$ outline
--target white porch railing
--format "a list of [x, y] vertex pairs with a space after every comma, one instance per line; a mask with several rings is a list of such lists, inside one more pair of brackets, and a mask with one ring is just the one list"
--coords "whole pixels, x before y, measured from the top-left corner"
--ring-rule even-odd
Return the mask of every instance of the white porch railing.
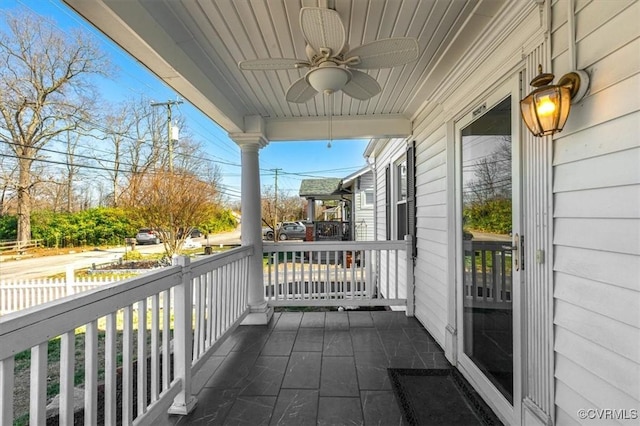
[[406, 240], [392, 241], [360, 241], [263, 243], [263, 252], [267, 258], [267, 264], [265, 268], [265, 297], [271, 306], [406, 306], [408, 315], [413, 315], [413, 268], [411, 254], [411, 241], [408, 236]]
[[[82, 353], [83, 363], [78, 370], [84, 370], [84, 418], [87, 425], [96, 425], [98, 409], [98, 374], [104, 374], [104, 410], [105, 424], [116, 424], [116, 417], [121, 417], [123, 424], [149, 424], [162, 412], [185, 414], [195, 402], [191, 394], [191, 378], [210, 354], [241, 321], [247, 313], [248, 281], [248, 262], [253, 253], [253, 247], [240, 247], [215, 256], [207, 257], [190, 263], [188, 258], [179, 258], [174, 266], [124, 281], [105, 285], [98, 289], [67, 297], [0, 318], [0, 425], [12, 425], [14, 420], [14, 390], [16, 355], [30, 349], [29, 415], [31, 424], [44, 424], [46, 419], [48, 342], [60, 335], [60, 398], [59, 421], [61, 425], [74, 425], [74, 376], [77, 351]], [[76, 347], [76, 335], [84, 331], [84, 346]], [[119, 385], [122, 393], [116, 393]], [[116, 352], [121, 354], [120, 362]]]
[[[0, 318], [0, 425], [11, 425], [14, 420], [14, 387], [17, 362], [25, 364], [23, 352], [30, 351], [28, 373], [23, 380], [30, 380], [28, 400], [30, 424], [42, 424], [46, 421], [48, 346], [51, 340], [60, 337], [60, 396], [59, 425], [74, 425], [74, 377], [76, 371], [84, 370], [84, 420], [87, 425], [96, 424], [98, 410], [104, 410], [105, 424], [114, 424], [121, 418], [123, 424], [149, 425], [162, 413], [185, 414], [196, 404], [191, 392], [191, 379], [227, 336], [248, 315], [249, 272], [254, 253], [252, 246], [244, 246], [191, 262], [186, 258], [179, 258], [173, 266], [10, 314]], [[413, 272], [410, 240], [370, 242], [316, 242], [263, 244], [269, 261], [265, 267], [265, 297], [270, 305], [338, 306], [404, 305], [408, 315], [413, 315]], [[104, 405], [98, 406], [98, 376], [103, 376]]]
[[465, 306], [477, 308], [498, 309], [512, 309], [512, 281], [511, 277], [512, 251], [509, 241], [486, 241], [466, 240], [463, 244], [465, 265], [464, 272], [464, 288]]

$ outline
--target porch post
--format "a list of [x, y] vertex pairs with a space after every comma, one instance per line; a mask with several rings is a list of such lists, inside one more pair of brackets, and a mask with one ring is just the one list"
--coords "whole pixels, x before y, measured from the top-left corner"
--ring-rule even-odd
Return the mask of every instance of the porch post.
[[314, 222], [315, 220], [315, 198], [308, 198], [307, 213], [307, 221], [310, 222]]
[[174, 311], [175, 315], [174, 326], [174, 378], [182, 380], [182, 388], [175, 398], [173, 403], [168, 410], [168, 414], [186, 415], [193, 411], [197, 403], [197, 399], [191, 394], [192, 371], [191, 366], [193, 354], [192, 349], [192, 338], [193, 309], [190, 259], [184, 255], [173, 260], [173, 266], [181, 265], [181, 284], [174, 288]]
[[249, 262], [249, 302], [250, 312], [241, 324], [245, 325], [260, 325], [267, 324], [273, 315], [273, 308], [269, 307], [265, 300], [262, 259], [263, 246], [262, 241], [262, 223], [259, 160], [258, 150], [268, 144], [264, 134], [264, 124], [261, 117], [245, 117], [245, 127], [251, 132], [235, 133], [228, 135], [241, 147], [241, 206], [242, 212], [241, 229], [241, 242], [243, 246], [253, 246], [254, 254]]

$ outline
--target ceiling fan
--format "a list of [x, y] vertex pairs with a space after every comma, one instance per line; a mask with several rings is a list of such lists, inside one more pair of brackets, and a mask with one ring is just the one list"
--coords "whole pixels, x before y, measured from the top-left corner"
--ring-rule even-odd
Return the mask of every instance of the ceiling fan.
[[307, 60], [284, 58], [271, 58], [240, 61], [238, 65], [241, 70], [279, 70], [309, 68], [306, 74], [291, 85], [286, 94], [286, 100], [295, 103], [305, 103], [319, 92], [330, 94], [340, 90], [350, 97], [360, 100], [366, 100], [378, 94], [382, 90], [376, 80], [359, 69], [372, 69], [389, 68], [406, 64], [418, 58], [418, 44], [416, 39], [404, 37], [383, 39], [364, 44], [349, 51], [346, 41], [345, 29], [338, 13], [334, 9], [311, 7], [303, 7], [300, 11], [300, 24], [303, 36], [306, 42], [306, 50]]

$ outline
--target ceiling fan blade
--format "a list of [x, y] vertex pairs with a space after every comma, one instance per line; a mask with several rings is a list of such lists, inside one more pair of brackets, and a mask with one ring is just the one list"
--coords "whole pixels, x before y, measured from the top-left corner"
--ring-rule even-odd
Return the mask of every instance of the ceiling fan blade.
[[267, 58], [263, 59], [255, 59], [242, 61], [238, 63], [238, 67], [242, 70], [272, 70], [293, 69], [310, 66], [309, 62], [303, 60], [287, 58]]
[[360, 100], [366, 100], [380, 93], [381, 88], [376, 80], [364, 72], [355, 70], [350, 70], [352, 75], [351, 79], [342, 89], [344, 93], [353, 98]]
[[304, 76], [294, 82], [287, 91], [286, 95], [286, 99], [288, 102], [299, 103], [304, 103], [314, 97], [318, 93], [306, 80]]
[[405, 64], [417, 59], [419, 50], [418, 44], [416, 38], [390, 38], [375, 41], [356, 47], [345, 55], [346, 61], [353, 57], [359, 57], [359, 63], [352, 64], [348, 63], [349, 68], [368, 69], [388, 68]]
[[345, 30], [339, 14], [335, 11], [331, 9], [307, 7], [303, 7], [300, 12], [300, 24], [303, 35], [308, 44], [317, 52], [320, 53], [322, 48], [327, 48], [331, 50], [331, 57], [340, 53], [344, 47], [346, 39]]

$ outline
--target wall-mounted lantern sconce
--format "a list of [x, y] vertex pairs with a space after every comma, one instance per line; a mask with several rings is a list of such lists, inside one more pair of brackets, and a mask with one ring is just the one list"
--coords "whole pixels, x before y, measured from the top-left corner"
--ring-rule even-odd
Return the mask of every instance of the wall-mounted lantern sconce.
[[520, 102], [522, 116], [529, 130], [536, 136], [542, 136], [551, 135], [562, 130], [568, 117], [572, 102], [579, 102], [585, 95], [589, 86], [589, 76], [584, 70], [578, 70], [566, 74], [560, 78], [557, 85], [551, 84], [554, 78], [552, 73], [542, 73], [542, 66], [539, 64], [539, 74], [529, 84], [537, 88]]

